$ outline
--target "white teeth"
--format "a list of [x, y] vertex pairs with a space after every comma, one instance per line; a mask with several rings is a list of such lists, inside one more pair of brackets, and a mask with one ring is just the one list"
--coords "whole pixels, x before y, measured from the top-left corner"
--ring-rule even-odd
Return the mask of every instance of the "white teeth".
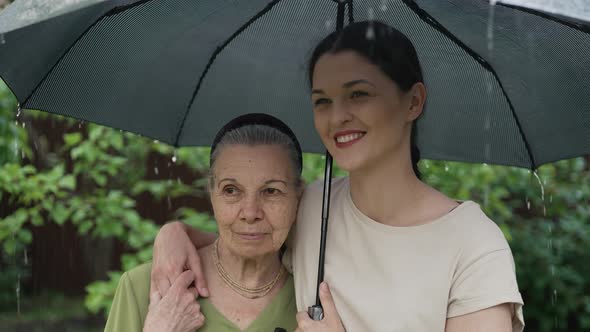
[[350, 134], [336, 137], [336, 141], [339, 143], [346, 143], [360, 138], [365, 135], [362, 133], [353, 133], [355, 134]]

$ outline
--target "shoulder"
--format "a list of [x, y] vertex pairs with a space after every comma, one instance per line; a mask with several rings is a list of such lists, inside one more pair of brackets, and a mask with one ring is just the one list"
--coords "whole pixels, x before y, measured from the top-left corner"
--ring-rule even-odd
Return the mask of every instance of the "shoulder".
[[152, 262], [148, 263], [142, 264], [130, 270], [125, 273], [130, 282], [137, 284], [145, 284], [149, 285], [151, 272]]
[[145, 263], [134, 268], [124, 273], [120, 281], [120, 287], [127, 288], [136, 299], [138, 303], [143, 303], [149, 301], [149, 296], [151, 275], [151, 271], [152, 263]]
[[460, 270], [467, 268], [476, 262], [482, 262], [493, 258], [499, 255], [507, 257], [505, 261], [513, 265], [512, 254], [507, 240], [499, 226], [486, 215], [477, 203], [470, 201], [466, 201], [457, 207], [450, 215], [448, 233], [444, 234], [456, 249], [456, 268]]
[[456, 207], [457, 212], [453, 216], [455, 227], [455, 231], [467, 246], [472, 247], [478, 247], [484, 249], [494, 250], [507, 249], [509, 248], [506, 238], [498, 225], [484, 213], [479, 204], [472, 201], [467, 201]]

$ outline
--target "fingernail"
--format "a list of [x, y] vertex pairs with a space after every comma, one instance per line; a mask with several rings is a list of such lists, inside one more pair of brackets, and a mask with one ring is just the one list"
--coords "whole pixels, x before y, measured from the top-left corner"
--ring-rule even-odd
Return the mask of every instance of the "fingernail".
[[320, 286], [320, 290], [323, 292], [328, 292], [328, 287], [327, 283], [323, 282], [322, 282]]
[[204, 288], [200, 288], [199, 291], [199, 292], [201, 295], [206, 297], [210, 295], [209, 294], [208, 289], [203, 287]]

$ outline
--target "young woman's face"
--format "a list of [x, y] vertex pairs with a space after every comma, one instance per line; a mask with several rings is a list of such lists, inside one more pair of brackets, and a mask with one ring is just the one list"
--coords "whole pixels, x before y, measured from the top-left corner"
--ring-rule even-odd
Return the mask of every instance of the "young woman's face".
[[378, 68], [356, 52], [344, 51], [335, 54], [327, 53], [320, 57], [313, 71], [312, 97], [315, 127], [326, 147], [340, 167], [350, 172], [363, 169], [380, 162], [385, 158], [396, 154], [407, 153], [409, 159], [409, 141], [412, 121], [418, 117], [422, 110], [424, 99], [424, 86], [419, 82], [408, 92], [402, 92], [395, 83]]
[[290, 229], [296, 218], [300, 190], [297, 186], [298, 181], [294, 176], [293, 165], [288, 152], [284, 147], [277, 145], [233, 145], [222, 148], [213, 167], [213, 180], [210, 186], [211, 200], [216, 221], [218, 225], [220, 240], [234, 255], [246, 258], [255, 258], [278, 251], [284, 242]]

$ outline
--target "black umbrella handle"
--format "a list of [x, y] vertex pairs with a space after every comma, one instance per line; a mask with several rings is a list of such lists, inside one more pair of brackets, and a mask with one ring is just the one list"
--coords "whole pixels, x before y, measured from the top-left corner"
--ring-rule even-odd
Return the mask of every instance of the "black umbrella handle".
[[324, 269], [326, 242], [328, 227], [328, 221], [331, 189], [332, 167], [333, 161], [332, 157], [326, 150], [326, 159], [324, 179], [324, 189], [322, 207], [322, 212], [321, 235], [318, 268], [318, 275], [316, 291], [316, 301], [315, 305], [308, 308], [308, 315], [314, 320], [321, 320], [323, 317], [323, 308], [322, 308], [319, 296], [319, 287], [324, 279]]
[[[322, 207], [321, 237], [318, 267], [318, 276], [316, 288], [316, 303], [308, 308], [308, 314], [310, 318], [317, 321], [323, 319], [324, 314], [319, 295], [319, 288], [324, 279], [324, 268], [326, 244], [326, 240], [328, 228], [328, 222], [330, 198], [331, 187], [332, 169], [333, 160], [331, 155], [326, 150], [326, 159], [324, 179], [324, 189]], [[338, 3], [337, 12], [336, 31], [340, 31], [343, 29], [344, 23], [345, 6], [348, 5], [349, 23], [353, 22], [352, 5], [353, 0], [333, 0]]]

